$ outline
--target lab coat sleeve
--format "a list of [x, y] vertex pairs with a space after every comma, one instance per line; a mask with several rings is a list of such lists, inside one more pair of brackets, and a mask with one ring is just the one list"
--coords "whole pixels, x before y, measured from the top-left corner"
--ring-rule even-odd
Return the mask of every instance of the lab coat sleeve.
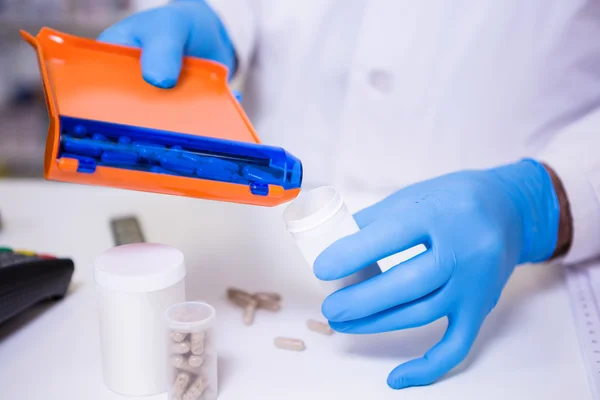
[[566, 127], [556, 135], [538, 158], [554, 169], [562, 182], [568, 198], [573, 219], [573, 241], [570, 249], [562, 261], [568, 264], [576, 264], [600, 256], [600, 107], [578, 121]]
[[234, 46], [237, 59], [237, 65], [236, 76], [243, 75], [250, 61], [256, 41], [258, 21], [258, 0], [206, 0], [207, 4], [213, 9], [220, 18]]

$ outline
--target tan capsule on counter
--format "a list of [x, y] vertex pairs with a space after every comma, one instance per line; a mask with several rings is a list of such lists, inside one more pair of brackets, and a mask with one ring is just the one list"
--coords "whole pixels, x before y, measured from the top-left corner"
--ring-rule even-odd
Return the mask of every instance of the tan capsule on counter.
[[171, 398], [174, 400], [178, 400], [182, 399], [182, 395], [185, 393], [191, 378], [190, 374], [184, 372], [180, 372], [176, 377], [173, 386], [171, 390]]
[[257, 306], [258, 304], [257, 300], [250, 294], [240, 289], [234, 288], [230, 288], [227, 290], [227, 294], [230, 301], [239, 306], [244, 307], [248, 305], [253, 305]]
[[306, 349], [305, 343], [302, 340], [298, 339], [282, 337], [278, 337], [274, 339], [274, 343], [276, 347], [281, 349], [295, 351], [302, 351]]
[[283, 297], [279, 294], [274, 292], [258, 292], [254, 294], [255, 297], [266, 298], [272, 301], [281, 302], [282, 298]]
[[203, 354], [204, 350], [204, 344], [205, 336], [204, 332], [196, 332], [191, 334], [191, 350], [194, 355], [199, 355]]
[[190, 352], [191, 348], [190, 342], [186, 341], [182, 341], [184, 342], [177, 343], [173, 343], [171, 347], [171, 352], [177, 354], [185, 354], [189, 352]]
[[278, 294], [261, 292], [253, 295], [254, 299], [257, 301], [259, 309], [261, 308], [272, 311], [279, 311], [281, 307], [281, 296], [277, 295]]
[[178, 343], [184, 341], [187, 336], [187, 334], [186, 333], [178, 332], [172, 332], [171, 335], [171, 337], [173, 341]]
[[256, 307], [255, 305], [247, 305], [244, 309], [244, 313], [243, 320], [246, 325], [252, 325], [255, 319]]
[[323, 322], [318, 321], [311, 319], [310, 318], [307, 322], [307, 326], [309, 330], [325, 335], [331, 336], [334, 332], [332, 328], [327, 324]]
[[206, 384], [202, 377], [198, 377], [189, 387], [183, 396], [183, 400], [199, 400], [203, 393], [206, 388]]

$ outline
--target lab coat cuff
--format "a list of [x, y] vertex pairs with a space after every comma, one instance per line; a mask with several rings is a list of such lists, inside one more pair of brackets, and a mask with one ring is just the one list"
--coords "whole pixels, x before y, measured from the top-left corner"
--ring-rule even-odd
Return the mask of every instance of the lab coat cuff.
[[246, 68], [247, 68], [254, 49], [255, 37], [255, 10], [250, 5], [248, 0], [205, 0], [208, 5], [212, 8], [219, 17], [233, 45], [237, 60], [236, 70], [234, 76], [244, 75]]
[[569, 251], [561, 261], [566, 264], [576, 264], [593, 258], [600, 255], [600, 170], [583, 172], [575, 159], [568, 160], [568, 156], [555, 154], [547, 157], [542, 157], [542, 161], [546, 163], [556, 172], [562, 183], [568, 199], [573, 223], [573, 239]]

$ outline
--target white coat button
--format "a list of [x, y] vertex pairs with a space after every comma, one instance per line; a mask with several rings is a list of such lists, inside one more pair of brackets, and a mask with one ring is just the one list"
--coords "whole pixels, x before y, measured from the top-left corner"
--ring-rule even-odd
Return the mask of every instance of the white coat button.
[[393, 87], [393, 78], [392, 74], [382, 70], [372, 70], [369, 74], [369, 82], [373, 88], [383, 93], [388, 93], [392, 91]]

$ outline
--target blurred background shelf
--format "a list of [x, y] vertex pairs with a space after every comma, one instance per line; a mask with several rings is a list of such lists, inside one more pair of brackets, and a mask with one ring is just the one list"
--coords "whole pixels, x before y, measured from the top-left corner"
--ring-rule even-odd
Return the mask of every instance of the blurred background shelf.
[[18, 105], [14, 105], [9, 109], [0, 110], [0, 119], [2, 127], [0, 129], [0, 177], [43, 177], [43, 159], [48, 122], [45, 107], [41, 99]]
[[0, 18], [0, 38], [9, 39], [11, 38], [18, 39], [20, 30], [24, 30], [34, 35], [38, 33], [41, 28], [48, 27], [67, 33], [85, 37], [95, 38], [105, 29], [113, 24], [129, 13], [124, 13], [118, 16], [92, 19], [84, 19], [72, 21], [58, 21], [54, 22], [50, 21], [28, 20], [11, 20]]
[[34, 35], [44, 26], [79, 36], [94, 38], [112, 24], [137, 11], [166, 4], [169, 0], [0, 0], [0, 177], [26, 177], [41, 178], [43, 174], [43, 162], [48, 123], [48, 119], [40, 81], [36, 57], [30, 46], [21, 39], [19, 31], [24, 30]]
[[0, 33], [12, 35], [20, 29], [36, 32], [43, 26], [48, 26], [68, 32], [79, 33], [83, 32], [92, 34], [101, 31], [108, 26], [139, 8], [143, 6], [143, 2], [131, 0], [0, 0]]

